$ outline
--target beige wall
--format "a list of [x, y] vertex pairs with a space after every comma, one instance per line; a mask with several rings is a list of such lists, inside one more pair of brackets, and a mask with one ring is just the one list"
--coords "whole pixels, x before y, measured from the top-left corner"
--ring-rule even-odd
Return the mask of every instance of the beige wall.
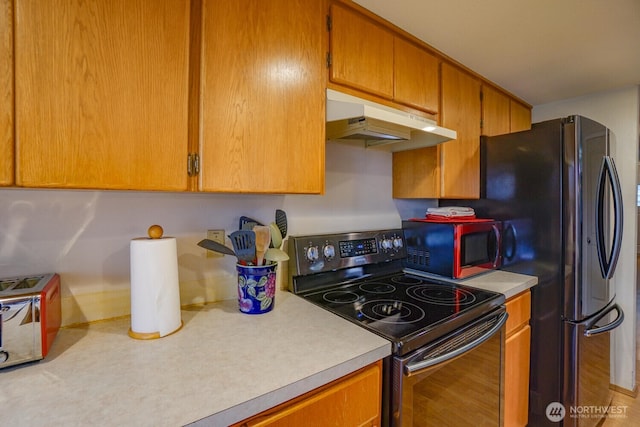
[[228, 234], [238, 227], [238, 217], [245, 214], [265, 223], [273, 221], [275, 209], [285, 209], [289, 218], [289, 234], [314, 234], [328, 232], [401, 227], [401, 210], [424, 213], [430, 201], [403, 202], [399, 208], [391, 197], [391, 154], [374, 150], [365, 150], [360, 143], [355, 145], [328, 143], [326, 163], [326, 195], [240, 195], [145, 192], [0, 189], [0, 278], [57, 271], [62, 277], [63, 323], [70, 324], [126, 315], [130, 313], [129, 244], [131, 239], [145, 235], [149, 225], [156, 223], [164, 227], [165, 235], [177, 237], [181, 303], [187, 304], [236, 298], [235, 265], [232, 257], [206, 258], [204, 250], [197, 246], [208, 228], [222, 228]]

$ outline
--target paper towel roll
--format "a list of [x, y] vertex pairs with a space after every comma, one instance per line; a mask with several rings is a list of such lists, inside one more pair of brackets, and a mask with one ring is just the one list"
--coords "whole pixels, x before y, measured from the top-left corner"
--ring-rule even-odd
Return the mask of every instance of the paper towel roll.
[[131, 286], [131, 328], [128, 335], [140, 339], [149, 339], [163, 337], [176, 331], [182, 327], [180, 304], [176, 241], [174, 237], [151, 239], [145, 238], [133, 239], [130, 244]]

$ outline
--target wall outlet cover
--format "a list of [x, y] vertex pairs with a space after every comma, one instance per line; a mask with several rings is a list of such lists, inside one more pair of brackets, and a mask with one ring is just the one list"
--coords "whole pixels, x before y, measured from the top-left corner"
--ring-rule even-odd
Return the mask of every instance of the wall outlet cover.
[[[225, 229], [208, 229], [207, 232], [207, 239], [217, 242], [224, 245], [225, 243]], [[216, 258], [224, 256], [224, 255], [213, 251], [207, 250], [207, 258]]]

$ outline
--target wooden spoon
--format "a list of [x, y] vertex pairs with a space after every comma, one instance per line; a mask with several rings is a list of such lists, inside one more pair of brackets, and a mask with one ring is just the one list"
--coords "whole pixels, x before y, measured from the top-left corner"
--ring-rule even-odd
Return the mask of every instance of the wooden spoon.
[[253, 228], [256, 238], [255, 242], [256, 250], [256, 265], [260, 266], [263, 265], [264, 255], [266, 251], [269, 247], [271, 239], [270, 227], [266, 226], [257, 225]]

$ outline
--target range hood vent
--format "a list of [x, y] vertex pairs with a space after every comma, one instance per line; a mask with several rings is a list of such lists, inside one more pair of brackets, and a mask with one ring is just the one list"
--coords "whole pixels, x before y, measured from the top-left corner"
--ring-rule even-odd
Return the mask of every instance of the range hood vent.
[[435, 121], [330, 89], [327, 89], [326, 120], [326, 134], [328, 140], [364, 140], [366, 147], [380, 149], [393, 152], [408, 150], [432, 146], [457, 138], [456, 131], [437, 126]]

